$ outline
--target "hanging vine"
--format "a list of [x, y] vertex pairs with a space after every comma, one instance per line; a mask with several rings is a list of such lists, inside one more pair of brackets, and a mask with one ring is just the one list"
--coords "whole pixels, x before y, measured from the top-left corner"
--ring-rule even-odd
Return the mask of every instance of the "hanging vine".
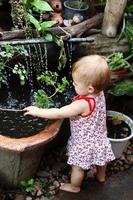
[[24, 4], [24, 0], [12, 0], [10, 1], [11, 5], [11, 11], [12, 21], [15, 28], [16, 29], [23, 29], [25, 32], [26, 38], [32, 38], [32, 32], [29, 20], [27, 16], [27, 12], [25, 10]]

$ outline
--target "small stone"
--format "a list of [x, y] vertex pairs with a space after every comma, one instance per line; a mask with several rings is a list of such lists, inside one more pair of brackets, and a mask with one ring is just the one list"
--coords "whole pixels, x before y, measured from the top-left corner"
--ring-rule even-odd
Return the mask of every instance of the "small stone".
[[64, 182], [68, 182], [68, 176], [64, 175], [63, 174], [62, 179]]
[[17, 194], [16, 193], [15, 198], [14, 200], [25, 200], [25, 195], [21, 194]]
[[50, 192], [51, 191], [55, 190], [55, 186], [53, 185], [49, 187]]
[[32, 200], [32, 197], [28, 196], [27, 195], [26, 200]]
[[124, 155], [123, 154], [120, 158], [120, 160], [124, 161], [126, 159]]
[[37, 191], [37, 196], [40, 196], [44, 193], [40, 190]]
[[120, 159], [118, 162], [119, 165], [123, 165], [123, 163]]
[[129, 165], [126, 164], [125, 166], [124, 164], [124, 168], [127, 169], [129, 168]]
[[133, 155], [127, 155], [127, 160], [131, 163], [133, 163]]
[[121, 166], [120, 169], [120, 171], [124, 171], [124, 167]]
[[54, 185], [57, 189], [60, 185], [58, 181], [54, 181], [53, 185]]
[[41, 195], [40, 200], [49, 200], [47, 197], [43, 196], [42, 197]]
[[130, 151], [129, 149], [127, 152], [128, 155], [131, 155], [132, 153], [131, 149]]
[[49, 190], [49, 194], [52, 196], [56, 194], [56, 191], [54, 190], [50, 191]]
[[38, 177], [42, 177], [46, 178], [49, 177], [49, 173], [46, 171], [41, 170], [39, 171], [38, 171], [37, 175]]

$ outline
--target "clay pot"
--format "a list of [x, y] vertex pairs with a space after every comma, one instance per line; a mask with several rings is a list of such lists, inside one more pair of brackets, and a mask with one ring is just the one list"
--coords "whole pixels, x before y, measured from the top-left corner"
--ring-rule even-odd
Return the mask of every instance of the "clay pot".
[[116, 71], [111, 71], [111, 79], [114, 80], [122, 78], [127, 72], [129, 70], [126, 68], [121, 69]]
[[60, 127], [62, 123], [62, 120], [52, 120], [44, 129], [35, 135], [29, 137], [17, 138], [11, 138], [6, 136], [0, 135], [0, 179], [1, 185], [7, 188], [11, 188], [18, 187], [21, 181], [27, 179], [34, 177], [39, 165], [42, 156], [46, 148], [46, 145], [55, 138], [59, 131]]

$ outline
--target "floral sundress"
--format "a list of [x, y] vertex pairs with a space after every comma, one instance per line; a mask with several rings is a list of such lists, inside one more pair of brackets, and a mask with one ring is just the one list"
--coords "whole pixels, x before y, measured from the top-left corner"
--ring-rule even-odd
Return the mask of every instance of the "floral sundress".
[[[91, 111], [88, 115], [84, 116], [81, 116], [81, 115], [70, 118], [70, 121], [71, 135], [68, 141], [67, 148], [68, 161], [66, 162], [70, 165], [73, 165], [78, 166], [86, 170], [91, 169], [89, 168], [93, 165], [97, 165], [101, 166], [106, 164], [106, 163], [115, 159], [115, 157], [112, 150], [110, 142], [107, 136], [106, 119], [106, 111], [105, 98], [103, 93], [102, 91], [100, 95], [93, 98], [86, 97], [82, 98], [79, 96], [75, 97], [73, 101], [77, 101], [78, 100], [83, 99], [88, 102], [88, 106], [90, 106], [90, 111]], [[93, 109], [90, 102], [90, 99], [94, 101], [94, 104]]]

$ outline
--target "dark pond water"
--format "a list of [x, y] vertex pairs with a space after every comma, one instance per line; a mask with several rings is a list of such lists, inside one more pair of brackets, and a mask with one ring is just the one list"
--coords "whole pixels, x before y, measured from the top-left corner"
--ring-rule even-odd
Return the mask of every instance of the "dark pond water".
[[23, 116], [24, 112], [18, 111], [19, 112], [13, 111], [0, 111], [0, 123], [1, 121], [0, 130], [0, 134], [3, 135], [8, 136], [14, 138], [28, 137], [29, 136], [34, 135], [44, 129], [47, 124], [48, 124], [48, 120], [39, 118], [34, 118], [31, 116]]
[[122, 139], [127, 137], [131, 134], [131, 130], [127, 123], [126, 123], [123, 121], [119, 122], [121, 123], [115, 124], [115, 123], [113, 119], [111, 118], [113, 117], [107, 117], [107, 125], [108, 133], [108, 137], [114, 139]]
[[[35, 118], [31, 116], [24, 116], [24, 111], [20, 111], [27, 106], [31, 105], [35, 105], [33, 94], [34, 92], [31, 93], [31, 88], [28, 87], [30, 86], [20, 87], [18, 83], [13, 82], [10, 88], [4, 88], [0, 89], [0, 134], [6, 136], [12, 137], [13, 138], [17, 138], [26, 137], [37, 134], [39, 132], [45, 128], [51, 120], [44, 119], [40, 118]], [[49, 106], [52, 107], [60, 107], [65, 104], [69, 102], [72, 98], [74, 94], [72, 90], [68, 89], [65, 94], [56, 95], [52, 101], [51, 101]], [[19, 111], [16, 110], [21, 110]]]

